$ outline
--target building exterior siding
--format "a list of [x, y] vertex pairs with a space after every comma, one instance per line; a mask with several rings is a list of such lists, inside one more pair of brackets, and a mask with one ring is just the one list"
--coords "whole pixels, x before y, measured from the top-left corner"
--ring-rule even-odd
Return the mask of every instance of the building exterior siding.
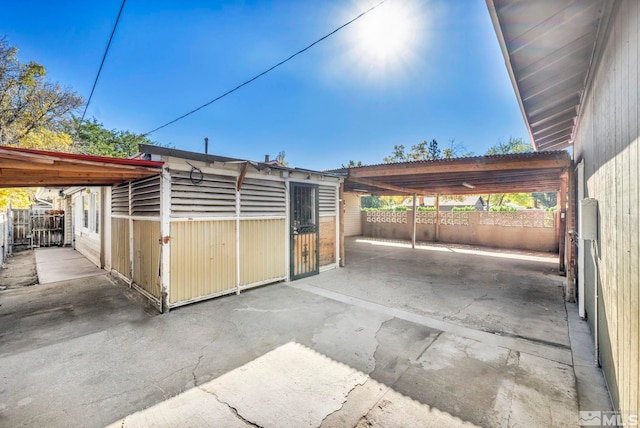
[[111, 253], [112, 269], [114, 270], [127, 279], [131, 279], [130, 266], [130, 257], [129, 220], [125, 218], [118, 218], [112, 217], [111, 238]]
[[330, 217], [320, 217], [320, 225], [319, 234], [320, 240], [319, 266], [321, 267], [334, 264], [336, 263], [336, 219], [335, 215]]
[[[599, 356], [614, 404], [623, 412], [638, 412], [640, 407], [639, 360], [639, 257], [639, 162], [639, 110], [638, 63], [640, 40], [640, 10], [638, 1], [621, 1], [613, 16], [611, 31], [608, 35], [583, 107], [574, 144], [575, 163], [584, 162], [585, 197], [594, 198], [598, 201], [598, 239], [595, 243], [595, 267], [592, 261], [592, 249], [588, 242], [583, 246], [588, 255], [584, 259], [584, 292], [586, 316], [593, 333], [599, 336]], [[599, 306], [594, 305], [597, 290]]]
[[207, 220], [205, 221], [187, 221], [171, 223], [170, 266], [170, 282], [171, 286], [169, 294], [170, 304], [184, 303], [192, 300], [210, 296], [220, 295], [236, 291], [236, 243], [235, 228], [236, 222], [232, 220]]
[[344, 195], [345, 202], [344, 217], [344, 236], [358, 236], [362, 234], [361, 217], [360, 197], [354, 193], [346, 192]]
[[159, 268], [160, 262], [160, 221], [133, 220], [133, 246], [134, 250], [133, 265], [133, 282], [159, 301], [161, 298], [161, 292]]
[[240, 221], [240, 286], [244, 286], [286, 279], [285, 241], [286, 225], [286, 219], [244, 219]]

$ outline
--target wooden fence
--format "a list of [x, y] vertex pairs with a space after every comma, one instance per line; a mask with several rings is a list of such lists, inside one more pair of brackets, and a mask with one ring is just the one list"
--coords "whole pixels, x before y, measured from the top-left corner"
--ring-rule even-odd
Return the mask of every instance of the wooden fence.
[[64, 246], [65, 220], [64, 211], [58, 210], [49, 210], [13, 209], [9, 207], [6, 213], [1, 213], [0, 220], [0, 244], [2, 247], [1, 263], [11, 253], [39, 247]]

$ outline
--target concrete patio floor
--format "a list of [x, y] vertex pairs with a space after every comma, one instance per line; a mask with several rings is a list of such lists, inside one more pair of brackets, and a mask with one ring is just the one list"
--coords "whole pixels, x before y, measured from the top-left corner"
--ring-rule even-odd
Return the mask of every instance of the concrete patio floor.
[[562, 296], [563, 278], [557, 275], [557, 258], [539, 254], [517, 254], [465, 247], [430, 246], [412, 250], [401, 244], [350, 238], [347, 242], [347, 267], [287, 284], [275, 284], [231, 296], [187, 306], [159, 316], [144, 306], [137, 294], [106, 274], [0, 292], [0, 425], [7, 426], [291, 426], [541, 426], [577, 426], [579, 410], [610, 410], [600, 372], [593, 366], [585, 324], [565, 308]]

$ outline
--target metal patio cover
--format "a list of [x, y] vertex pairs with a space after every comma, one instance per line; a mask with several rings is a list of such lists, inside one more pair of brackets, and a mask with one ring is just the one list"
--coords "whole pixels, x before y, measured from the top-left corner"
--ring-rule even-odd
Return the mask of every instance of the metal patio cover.
[[0, 146], [0, 187], [6, 188], [13, 187], [56, 187], [112, 185], [128, 181], [160, 174], [163, 163], [154, 161], [93, 156]]
[[527, 192], [557, 192], [567, 185], [568, 171], [571, 161], [569, 153], [565, 151], [548, 151], [528, 153], [471, 157], [384, 164], [342, 169], [337, 171], [345, 175], [345, 191], [381, 195], [431, 195], [435, 194], [450, 195], [508, 193]]

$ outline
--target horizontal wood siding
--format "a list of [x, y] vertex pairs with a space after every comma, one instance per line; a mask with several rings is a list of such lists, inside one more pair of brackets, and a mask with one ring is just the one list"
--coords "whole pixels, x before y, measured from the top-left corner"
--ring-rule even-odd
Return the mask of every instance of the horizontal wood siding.
[[89, 260], [97, 266], [101, 268], [100, 253], [100, 239], [98, 235], [86, 233], [81, 231], [80, 233], [76, 233], [75, 238], [75, 249], [82, 254]]
[[222, 294], [236, 290], [236, 269], [235, 260], [236, 254], [235, 221], [220, 220], [222, 221], [184, 221], [171, 223], [170, 268], [170, 303], [174, 304], [213, 295]]
[[129, 220], [122, 218], [112, 218], [111, 223], [111, 257], [112, 269], [118, 272], [126, 278], [131, 279], [130, 268], [130, 263]]
[[286, 219], [266, 219], [264, 220], [241, 220], [240, 225], [240, 285], [247, 285], [274, 279], [280, 279], [286, 276], [285, 261], [285, 251], [286, 237], [285, 233]]
[[[577, 163], [583, 159], [586, 182], [585, 196], [598, 200], [599, 239], [596, 246], [597, 282], [591, 255], [585, 256], [585, 310], [593, 332], [595, 315], [598, 312], [598, 333], [600, 344], [600, 358], [614, 404], [623, 412], [638, 413], [640, 406], [639, 355], [639, 256], [639, 166], [639, 78], [640, 18], [639, 1], [619, 1], [619, 8], [613, 19], [613, 29], [606, 42], [592, 85], [585, 102], [575, 141], [574, 156]], [[599, 294], [598, 311], [594, 304], [596, 286]], [[584, 252], [591, 253], [591, 244], [587, 241]]]
[[160, 222], [156, 221], [145, 221], [133, 220], [133, 227], [134, 236], [133, 245], [134, 249], [133, 268], [133, 282], [139, 286], [157, 299], [161, 298], [160, 274], [159, 270], [160, 262]]
[[336, 217], [320, 217], [320, 256], [319, 254], [320, 261], [320, 266], [324, 266], [332, 264], [336, 262]]
[[344, 221], [344, 236], [358, 236], [362, 234], [361, 214], [360, 199], [356, 193], [344, 193], [345, 204]]

